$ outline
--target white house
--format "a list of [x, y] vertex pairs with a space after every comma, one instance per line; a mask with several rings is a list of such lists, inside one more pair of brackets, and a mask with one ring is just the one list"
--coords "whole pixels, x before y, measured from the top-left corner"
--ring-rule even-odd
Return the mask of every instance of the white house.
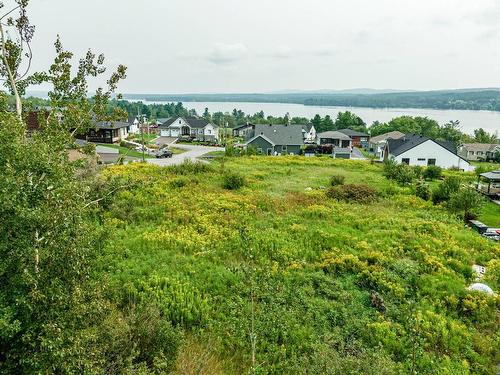
[[305, 125], [302, 125], [302, 131], [304, 139], [304, 143], [309, 144], [317, 143], [316, 142], [317, 132], [313, 124], [309, 124]]
[[145, 115], [138, 115], [136, 116], [129, 116], [128, 120], [129, 126], [129, 133], [132, 134], [139, 134], [140, 132], [140, 122], [141, 116], [142, 116], [143, 124], [147, 124], [147, 118]]
[[202, 118], [192, 117], [172, 117], [159, 126], [160, 135], [166, 137], [182, 138], [201, 141], [217, 141], [219, 138], [219, 127], [216, 125], [208, 122]]
[[469, 162], [457, 154], [455, 145], [449, 142], [435, 141], [429, 138], [423, 136], [412, 134], [408, 134], [399, 139], [387, 139], [387, 145], [384, 150], [384, 160], [392, 159], [399, 163], [403, 163], [414, 166], [423, 166], [436, 165], [442, 168], [447, 169], [454, 167], [466, 171], [471, 171], [475, 169]]

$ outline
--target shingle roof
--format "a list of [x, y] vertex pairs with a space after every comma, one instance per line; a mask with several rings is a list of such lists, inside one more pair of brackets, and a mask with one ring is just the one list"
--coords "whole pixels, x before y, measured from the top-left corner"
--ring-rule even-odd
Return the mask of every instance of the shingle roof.
[[275, 145], [303, 145], [302, 125], [255, 125], [255, 136], [263, 135], [268, 139]]
[[365, 133], [356, 131], [351, 129], [340, 129], [338, 131], [347, 135], [351, 137], [355, 136], [358, 137], [368, 137], [369, 135]]
[[318, 133], [317, 136], [320, 139], [330, 139], [349, 140], [353, 140], [349, 136], [344, 133], [337, 131], [325, 131], [327, 132]]
[[180, 117], [172, 117], [168, 119], [163, 123], [160, 126], [160, 128], [166, 128], [173, 124], [175, 121], [181, 118], [192, 128], [203, 128], [210, 123], [205, 120], [206, 119], [191, 116], [189, 117], [182, 117], [178, 116]]
[[390, 138], [391, 139], [398, 139], [404, 137], [405, 134], [401, 132], [397, 131], [393, 131], [373, 137], [370, 139], [370, 143], [371, 143], [375, 144], [386, 140]]
[[117, 129], [127, 127], [131, 126], [130, 125], [128, 122], [116, 121], [112, 122], [96, 122], [95, 124], [96, 128], [101, 129]]
[[467, 144], [463, 144], [462, 147], [468, 151], [475, 151], [475, 152], [479, 151], [486, 152], [490, 152], [494, 151], [497, 146], [500, 150], [500, 144], [492, 144], [474, 143], [471, 143]]
[[425, 142], [430, 140], [438, 144], [449, 151], [456, 155], [457, 153], [456, 147], [453, 142], [441, 141], [434, 141], [427, 137], [415, 134], [407, 134], [403, 137], [398, 139], [393, 139], [389, 138], [387, 141], [388, 148], [391, 155], [396, 156], [400, 155], [405, 152]]

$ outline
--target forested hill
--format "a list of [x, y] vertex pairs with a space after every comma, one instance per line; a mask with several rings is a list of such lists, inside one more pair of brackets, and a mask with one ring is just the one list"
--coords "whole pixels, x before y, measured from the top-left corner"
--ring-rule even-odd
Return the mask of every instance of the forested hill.
[[442, 109], [485, 110], [500, 111], [500, 89], [472, 89], [468, 90], [431, 91], [378, 93], [374, 94], [307, 92], [291, 93], [249, 94], [169, 94], [165, 95], [155, 94], [126, 94], [124, 99], [135, 100], [160, 101], [205, 102], [253, 102], [276, 103], [292, 103], [308, 105], [361, 107], [384, 108], [419, 108]]

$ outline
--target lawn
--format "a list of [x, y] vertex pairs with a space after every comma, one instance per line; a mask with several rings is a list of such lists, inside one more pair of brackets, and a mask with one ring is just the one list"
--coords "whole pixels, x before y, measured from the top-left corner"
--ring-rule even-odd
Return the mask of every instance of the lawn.
[[500, 205], [497, 204], [490, 201], [488, 201], [485, 205], [479, 219], [481, 221], [485, 224], [492, 227], [500, 228]]
[[[288, 156], [227, 158], [210, 163], [190, 164], [164, 168], [138, 163], [108, 168], [102, 172], [105, 179], [127, 182], [128, 188], [117, 192], [107, 206], [102, 231], [108, 235], [99, 272], [106, 273], [110, 283], [109, 294], [117, 305], [133, 307], [146, 301], [159, 305], [163, 318], [171, 322], [185, 339], [176, 357], [176, 373], [257, 374], [491, 374], [499, 356], [498, 298], [466, 290], [473, 281], [472, 264], [483, 264], [488, 270], [484, 282], [497, 291], [500, 286], [500, 249], [498, 245], [481, 237], [443, 209], [412, 195], [411, 188], [403, 188], [383, 177], [381, 166], [361, 161]], [[366, 204], [352, 203], [327, 198], [325, 190], [332, 175], [344, 175], [347, 184], [368, 184], [377, 190], [379, 198]], [[246, 184], [236, 191], [221, 188], [226, 175], [235, 173], [245, 176]]]
[[[138, 158], [142, 159], [143, 155], [143, 153], [130, 148], [125, 147], [114, 144], [110, 144], [98, 143], [99, 145], [110, 148], [117, 149], [118, 149], [120, 154], [126, 156]], [[146, 153], [145, 154], [145, 158], [154, 158], [154, 156], [151, 156]]]
[[129, 140], [136, 141], [134, 142], [142, 143], [142, 140], [144, 136], [144, 141], [147, 145], [153, 143], [154, 145], [154, 140], [158, 138], [158, 135], [156, 134], [143, 134], [145, 135], [137, 134], [133, 134], [129, 135]]

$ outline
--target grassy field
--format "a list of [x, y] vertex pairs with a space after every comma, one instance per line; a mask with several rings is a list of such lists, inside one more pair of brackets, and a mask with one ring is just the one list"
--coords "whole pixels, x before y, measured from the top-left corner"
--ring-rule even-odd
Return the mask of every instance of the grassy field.
[[[137, 151], [134, 149], [132, 149], [114, 144], [107, 144], [101, 143], [103, 144], [99, 144], [99, 145], [110, 148], [117, 149], [118, 149], [120, 154], [126, 156], [133, 157], [141, 159], [143, 155], [142, 152]], [[154, 156], [149, 156], [146, 152], [145, 154], [145, 158], [154, 158]]]
[[[380, 166], [361, 161], [292, 157], [241, 157], [212, 163], [164, 168], [140, 164], [109, 167], [103, 173], [103, 178], [133, 185], [117, 193], [108, 206], [103, 226], [109, 237], [103, 250], [102, 269], [95, 271], [106, 273], [111, 286], [109, 293], [119, 306], [134, 306], [144, 300], [159, 304], [163, 316], [182, 332], [183, 344], [175, 357], [177, 374], [408, 374], [492, 374], [499, 359], [500, 338], [498, 323], [499, 298], [468, 291], [466, 287], [475, 280], [470, 266], [475, 263], [487, 266], [486, 283], [496, 290], [500, 287], [500, 249], [498, 245], [479, 236], [441, 208], [414, 196], [410, 188], [399, 186], [383, 177]], [[377, 189], [380, 198], [368, 204], [348, 203], [327, 198], [324, 190], [333, 174], [345, 176], [347, 183], [365, 183]], [[239, 190], [224, 190], [221, 185], [227, 172], [245, 175], [246, 185]]]

